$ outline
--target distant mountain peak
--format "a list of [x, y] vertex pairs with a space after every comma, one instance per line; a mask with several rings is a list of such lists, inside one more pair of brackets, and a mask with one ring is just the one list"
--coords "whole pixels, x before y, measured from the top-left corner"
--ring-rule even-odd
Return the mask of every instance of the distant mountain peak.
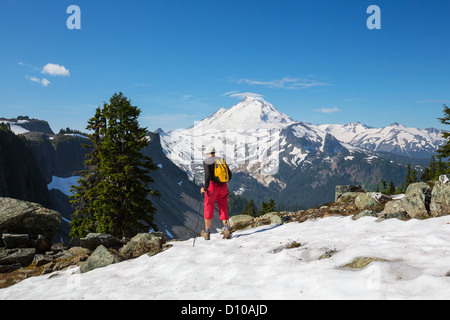
[[230, 129], [243, 131], [251, 129], [281, 129], [296, 122], [296, 121], [279, 111], [270, 103], [260, 97], [254, 97], [248, 96], [237, 104], [228, 109], [226, 108], [222, 108], [210, 116], [204, 119], [194, 127], [202, 127], [203, 131]]

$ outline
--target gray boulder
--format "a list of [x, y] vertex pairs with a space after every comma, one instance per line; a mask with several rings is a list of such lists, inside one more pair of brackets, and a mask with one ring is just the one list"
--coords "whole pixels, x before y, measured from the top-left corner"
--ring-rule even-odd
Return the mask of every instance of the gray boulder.
[[120, 256], [115, 250], [105, 248], [102, 244], [95, 249], [95, 250], [83, 264], [81, 265], [80, 270], [81, 273], [85, 273], [93, 270], [99, 268], [105, 267], [112, 264], [120, 262], [123, 260]]
[[335, 187], [335, 201], [338, 201], [341, 196], [346, 193], [351, 192], [367, 192], [367, 190], [363, 189], [362, 186], [358, 185], [339, 185]]
[[230, 217], [229, 222], [230, 227], [237, 229], [241, 229], [245, 228], [250, 225], [253, 221], [253, 217], [249, 215], [240, 214], [242, 215], [237, 215]]
[[30, 242], [28, 234], [16, 234], [4, 233], [2, 236], [3, 243], [4, 243], [6, 248], [8, 249], [17, 248], [24, 248]]
[[392, 215], [406, 213], [406, 211], [404, 208], [403, 204], [403, 200], [394, 200], [387, 203], [386, 204], [384, 209], [384, 213], [388, 215]]
[[80, 241], [80, 247], [85, 248], [86, 248], [93, 251], [94, 250], [100, 245], [102, 245], [107, 248], [110, 248], [118, 246], [122, 246], [123, 244], [121, 241], [113, 237], [112, 235], [108, 234], [93, 233], [89, 233], [86, 237], [87, 238], [81, 238]]
[[344, 203], [354, 203], [355, 199], [362, 193], [360, 192], [347, 192], [341, 195], [340, 195], [337, 201], [337, 202]]
[[156, 254], [162, 251], [162, 246], [166, 241], [164, 233], [160, 232], [152, 232], [148, 233], [143, 233], [139, 234], [134, 237], [124, 246], [120, 249], [120, 253], [124, 256], [125, 259], [131, 259], [136, 258], [144, 254], [147, 254], [151, 256]]
[[261, 216], [260, 219], [265, 219], [269, 220], [271, 224], [276, 224], [274, 223], [282, 224], [282, 218], [275, 212], [270, 212], [272, 213], [267, 213]]
[[450, 175], [441, 175], [438, 180], [434, 185], [431, 195], [430, 209], [430, 213], [433, 217], [437, 217], [446, 215], [450, 215]]
[[6, 266], [11, 265], [20, 265], [20, 267], [25, 267], [31, 264], [33, 260], [36, 253], [36, 249], [32, 248], [14, 249], [10, 249], [0, 248], [0, 265]]
[[380, 193], [370, 192], [364, 192], [366, 193], [362, 193], [355, 198], [355, 204], [359, 210], [369, 210], [373, 211], [378, 212], [382, 211], [386, 202], [388, 199], [386, 196]]
[[409, 185], [405, 193], [402, 205], [404, 209], [411, 218], [422, 219], [430, 217], [429, 210], [431, 199], [431, 195], [432, 191], [430, 187], [426, 183], [422, 182], [418, 182]]
[[352, 217], [352, 220], [358, 220], [359, 218], [368, 216], [371, 217], [376, 217], [378, 216], [377, 212], [370, 210], [363, 210], [358, 214]]
[[7, 233], [28, 234], [37, 237], [42, 234], [47, 239], [52, 240], [59, 228], [62, 220], [61, 216], [58, 212], [43, 207], [42, 205], [10, 198], [0, 198], [0, 234]]

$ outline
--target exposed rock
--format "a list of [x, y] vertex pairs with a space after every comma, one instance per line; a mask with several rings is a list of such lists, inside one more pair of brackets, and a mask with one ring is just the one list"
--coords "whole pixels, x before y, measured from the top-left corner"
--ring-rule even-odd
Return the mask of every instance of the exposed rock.
[[35, 248], [38, 253], [45, 253], [45, 252], [50, 250], [51, 246], [52, 245], [50, 240], [45, 238], [43, 235], [38, 235], [36, 238], [32, 238], [30, 242], [29, 247]]
[[85, 273], [92, 270], [108, 266], [108, 265], [120, 262], [123, 260], [120, 256], [115, 250], [105, 248], [102, 244], [96, 248], [96, 249], [82, 265], [81, 264], [80, 271], [81, 273]]
[[433, 217], [437, 217], [450, 214], [450, 175], [441, 175], [438, 180], [434, 185], [431, 195], [430, 209], [430, 213]]
[[335, 201], [338, 201], [341, 196], [346, 193], [353, 192], [351, 193], [367, 192], [367, 190], [363, 189], [362, 186], [358, 185], [337, 185], [335, 189]]
[[2, 235], [2, 239], [4, 244], [7, 249], [18, 248], [24, 248], [30, 241], [28, 235], [29, 234], [17, 234], [5, 233]]
[[357, 196], [358, 196], [362, 193], [360, 192], [347, 192], [343, 194], [338, 198], [337, 202], [352, 203], [354, 203], [355, 200]]
[[362, 217], [366, 216], [377, 217], [378, 215], [378, 213], [374, 211], [370, 210], [363, 210], [363, 211], [356, 215], [352, 217], [353, 220], [357, 220]]
[[380, 193], [370, 192], [364, 192], [366, 193], [362, 193], [355, 198], [355, 205], [361, 210], [369, 210], [377, 212], [381, 212], [383, 210], [384, 206], [388, 199], [386, 196]]
[[41, 254], [36, 254], [34, 257], [33, 262], [36, 267], [39, 267], [47, 264], [53, 262], [53, 258], [47, 255]]
[[405, 193], [405, 196], [402, 204], [404, 209], [411, 218], [421, 219], [430, 217], [429, 210], [432, 190], [426, 183], [422, 182], [418, 182], [409, 185]]
[[0, 274], [10, 272], [21, 268], [23, 266], [19, 263], [13, 263], [15, 264], [1, 265], [0, 266]]
[[409, 217], [406, 212], [394, 212], [392, 213], [383, 213], [377, 220], [377, 222], [381, 222], [387, 219], [391, 219], [396, 218], [400, 220], [405, 220], [409, 219]]
[[360, 269], [362, 269], [364, 268], [374, 261], [387, 261], [386, 259], [375, 257], [357, 257], [349, 263], [346, 264], [341, 266], [340, 268]]
[[153, 255], [159, 253], [162, 249], [162, 245], [166, 242], [164, 233], [160, 232], [153, 232], [149, 233], [142, 233], [137, 235], [130, 240], [125, 246], [120, 249], [120, 253], [127, 259], [131, 259], [136, 258], [144, 254]]
[[94, 250], [100, 245], [102, 245], [107, 248], [110, 248], [118, 246], [122, 246], [123, 244], [121, 241], [113, 237], [112, 235], [108, 234], [93, 233], [89, 233], [86, 237], [87, 238], [81, 238], [80, 241], [80, 246], [84, 248], [86, 248], [93, 251]]
[[56, 233], [61, 223], [61, 216], [58, 212], [45, 208], [38, 204], [19, 200], [10, 198], [0, 198], [0, 233], [13, 233], [34, 235], [35, 236], [42, 235], [46, 238], [51, 240]]
[[246, 215], [236, 215], [231, 217], [230, 216], [229, 223], [230, 227], [236, 229], [242, 229], [250, 225], [252, 222], [254, 218], [252, 216]]
[[0, 265], [6, 265], [19, 264], [23, 267], [30, 265], [33, 260], [35, 253], [36, 255], [36, 251], [34, 248], [12, 249], [8, 249], [0, 248]]
[[385, 205], [384, 212], [387, 215], [397, 214], [400, 213], [405, 213], [406, 215], [406, 211], [404, 208], [403, 204], [403, 200], [392, 200], [394, 201], [390, 201]]
[[272, 213], [267, 213], [259, 217], [262, 220], [268, 220], [270, 224], [272, 224], [276, 223], [281, 224], [282, 222], [282, 218], [275, 212], [270, 212]]

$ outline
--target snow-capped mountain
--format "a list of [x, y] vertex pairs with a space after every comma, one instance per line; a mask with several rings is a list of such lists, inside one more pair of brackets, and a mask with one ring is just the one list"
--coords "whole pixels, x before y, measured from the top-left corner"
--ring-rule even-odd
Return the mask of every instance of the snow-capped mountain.
[[398, 123], [394, 123], [384, 128], [372, 128], [357, 122], [345, 125], [333, 124], [316, 125], [316, 127], [335, 136], [339, 141], [344, 142], [356, 147], [377, 152], [388, 152], [414, 158], [423, 158], [428, 159], [439, 147], [446, 142], [439, 131], [433, 128], [424, 129], [410, 128], [404, 126]]
[[231, 108], [222, 108], [212, 115], [195, 124], [189, 129], [170, 132], [161, 136], [161, 144], [166, 155], [196, 183], [201, 183], [203, 178], [202, 162], [206, 156], [204, 152], [207, 145], [214, 145], [219, 156], [224, 156], [234, 173], [230, 186], [238, 193], [249, 199], [254, 198], [256, 202], [269, 197], [275, 198], [278, 196], [281, 202], [295, 204], [300, 202], [310, 205], [323, 203], [333, 198], [335, 184], [360, 184], [373, 189], [382, 179], [392, 179], [399, 184], [404, 180], [407, 165], [379, 155], [375, 152], [383, 151], [403, 155], [429, 157], [443, 141], [437, 130], [407, 128], [398, 124], [380, 129], [371, 128], [358, 123], [347, 125], [315, 125], [297, 121], [277, 110], [273, 105], [261, 98], [248, 97]]
[[[215, 145], [217, 154], [225, 157], [228, 163], [235, 172], [243, 172], [248, 173], [266, 187], [273, 181], [283, 187], [283, 182], [278, 180], [274, 177], [278, 171], [280, 163], [280, 154], [284, 154], [282, 160], [295, 167], [301, 164], [312, 151], [319, 150], [323, 152], [327, 141], [334, 140], [331, 136], [326, 140], [327, 133], [318, 128], [299, 122], [280, 112], [271, 104], [261, 98], [248, 97], [229, 109], [223, 108], [188, 129], [181, 131], [173, 131], [161, 137], [162, 145], [168, 157], [181, 168], [187, 172], [192, 179], [202, 175], [203, 168], [201, 164], [205, 156], [204, 151], [207, 145]], [[338, 140], [333, 143], [339, 144]]]
[[228, 129], [242, 130], [257, 129], [276, 129], [283, 128], [296, 122], [295, 120], [280, 112], [271, 104], [262, 98], [252, 97], [246, 97], [241, 102], [229, 109], [222, 108], [212, 115], [204, 119], [195, 126], [200, 127], [206, 132], [216, 131], [223, 128]]

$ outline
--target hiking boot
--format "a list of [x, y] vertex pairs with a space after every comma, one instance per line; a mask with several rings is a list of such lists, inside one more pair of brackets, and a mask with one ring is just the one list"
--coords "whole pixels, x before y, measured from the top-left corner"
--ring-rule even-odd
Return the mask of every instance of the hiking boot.
[[231, 239], [232, 235], [233, 235], [231, 231], [231, 230], [228, 229], [228, 230], [223, 231], [222, 236], [223, 234], [223, 239]]
[[204, 237], [205, 240], [210, 240], [210, 233], [209, 233], [204, 230], [202, 230], [200, 235], [203, 237]]
[[230, 239], [232, 236], [232, 232], [229, 226], [227, 225], [223, 227], [220, 233], [223, 237], [223, 239]]

